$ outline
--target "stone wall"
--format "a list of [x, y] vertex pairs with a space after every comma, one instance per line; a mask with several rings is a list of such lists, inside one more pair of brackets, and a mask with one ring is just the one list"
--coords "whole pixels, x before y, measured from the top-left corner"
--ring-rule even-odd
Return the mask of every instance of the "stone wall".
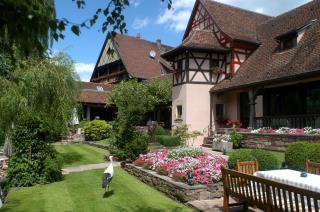
[[305, 135], [283, 134], [267, 134], [245, 133], [241, 133], [244, 137], [244, 142], [243, 147], [248, 148], [256, 148], [269, 150], [280, 151], [284, 151], [287, 149], [288, 145], [297, 141], [305, 141], [313, 143], [320, 143], [320, 135]]
[[151, 186], [164, 193], [168, 196], [174, 199], [184, 203], [189, 201], [198, 200], [205, 200], [219, 198], [223, 196], [223, 186], [221, 181], [217, 183], [208, 185], [198, 185], [190, 186], [184, 183], [175, 181], [172, 179], [166, 176], [159, 175], [155, 172], [150, 170], [146, 170], [140, 167], [136, 166], [132, 164], [126, 164], [124, 168], [126, 171], [138, 178], [145, 183]]

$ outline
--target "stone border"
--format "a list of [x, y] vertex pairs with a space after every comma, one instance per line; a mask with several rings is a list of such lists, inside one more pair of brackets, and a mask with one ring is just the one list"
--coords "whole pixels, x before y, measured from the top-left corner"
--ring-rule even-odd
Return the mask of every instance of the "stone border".
[[198, 185], [190, 186], [184, 183], [175, 181], [173, 179], [166, 176], [159, 175], [155, 172], [151, 170], [147, 170], [132, 164], [126, 164], [124, 168], [127, 172], [133, 175], [143, 182], [151, 186], [164, 193], [171, 198], [184, 203], [189, 201], [200, 200], [204, 200], [220, 198], [223, 196], [223, 185], [221, 181], [217, 183], [208, 185]]
[[292, 143], [299, 141], [306, 141], [312, 143], [320, 143], [320, 135], [307, 135], [287, 134], [257, 133], [240, 132], [244, 137], [243, 147], [256, 149], [255, 148], [270, 150], [279, 151], [286, 151], [287, 147]]

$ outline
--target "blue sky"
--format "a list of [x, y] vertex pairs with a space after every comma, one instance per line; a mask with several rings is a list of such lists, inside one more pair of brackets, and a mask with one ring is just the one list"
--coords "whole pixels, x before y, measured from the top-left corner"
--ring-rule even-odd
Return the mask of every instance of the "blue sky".
[[[159, 0], [130, 0], [130, 6], [124, 10], [125, 20], [127, 24], [128, 34], [135, 36], [139, 31], [143, 39], [154, 41], [160, 38], [164, 44], [175, 46], [180, 43], [195, 0], [173, 0], [173, 10], [168, 11], [166, 5]], [[99, 54], [106, 36], [100, 29], [101, 19], [94, 27], [88, 30], [83, 28], [80, 36], [76, 36], [67, 29], [65, 39], [53, 44], [52, 48], [53, 52], [63, 51], [69, 54], [75, 62], [75, 68], [82, 80], [87, 81], [89, 80]], [[217, 0], [217, 1], [250, 10], [269, 15], [276, 16], [310, 1], [311, 0]], [[85, 9], [79, 10], [72, 0], [55, 0], [58, 18], [66, 18], [72, 22], [79, 23], [91, 17], [98, 8], [104, 8], [108, 1], [106, 0], [88, 0]]]

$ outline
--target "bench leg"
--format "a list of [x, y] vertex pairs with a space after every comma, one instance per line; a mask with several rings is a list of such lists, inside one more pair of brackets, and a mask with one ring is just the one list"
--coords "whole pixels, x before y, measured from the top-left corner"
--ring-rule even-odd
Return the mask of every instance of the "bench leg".
[[229, 212], [229, 194], [228, 196], [225, 192], [224, 194], [223, 203], [223, 211], [225, 212]]

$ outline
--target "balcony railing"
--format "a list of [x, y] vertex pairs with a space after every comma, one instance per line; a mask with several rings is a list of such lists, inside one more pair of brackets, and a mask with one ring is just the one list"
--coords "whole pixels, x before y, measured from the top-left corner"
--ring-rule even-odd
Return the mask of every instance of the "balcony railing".
[[259, 117], [255, 118], [256, 129], [257, 128], [268, 127], [272, 128], [277, 129], [281, 127], [298, 128], [310, 127], [315, 128], [320, 128], [320, 114], [309, 114], [307, 115], [300, 115], [280, 116], [273, 116]]

